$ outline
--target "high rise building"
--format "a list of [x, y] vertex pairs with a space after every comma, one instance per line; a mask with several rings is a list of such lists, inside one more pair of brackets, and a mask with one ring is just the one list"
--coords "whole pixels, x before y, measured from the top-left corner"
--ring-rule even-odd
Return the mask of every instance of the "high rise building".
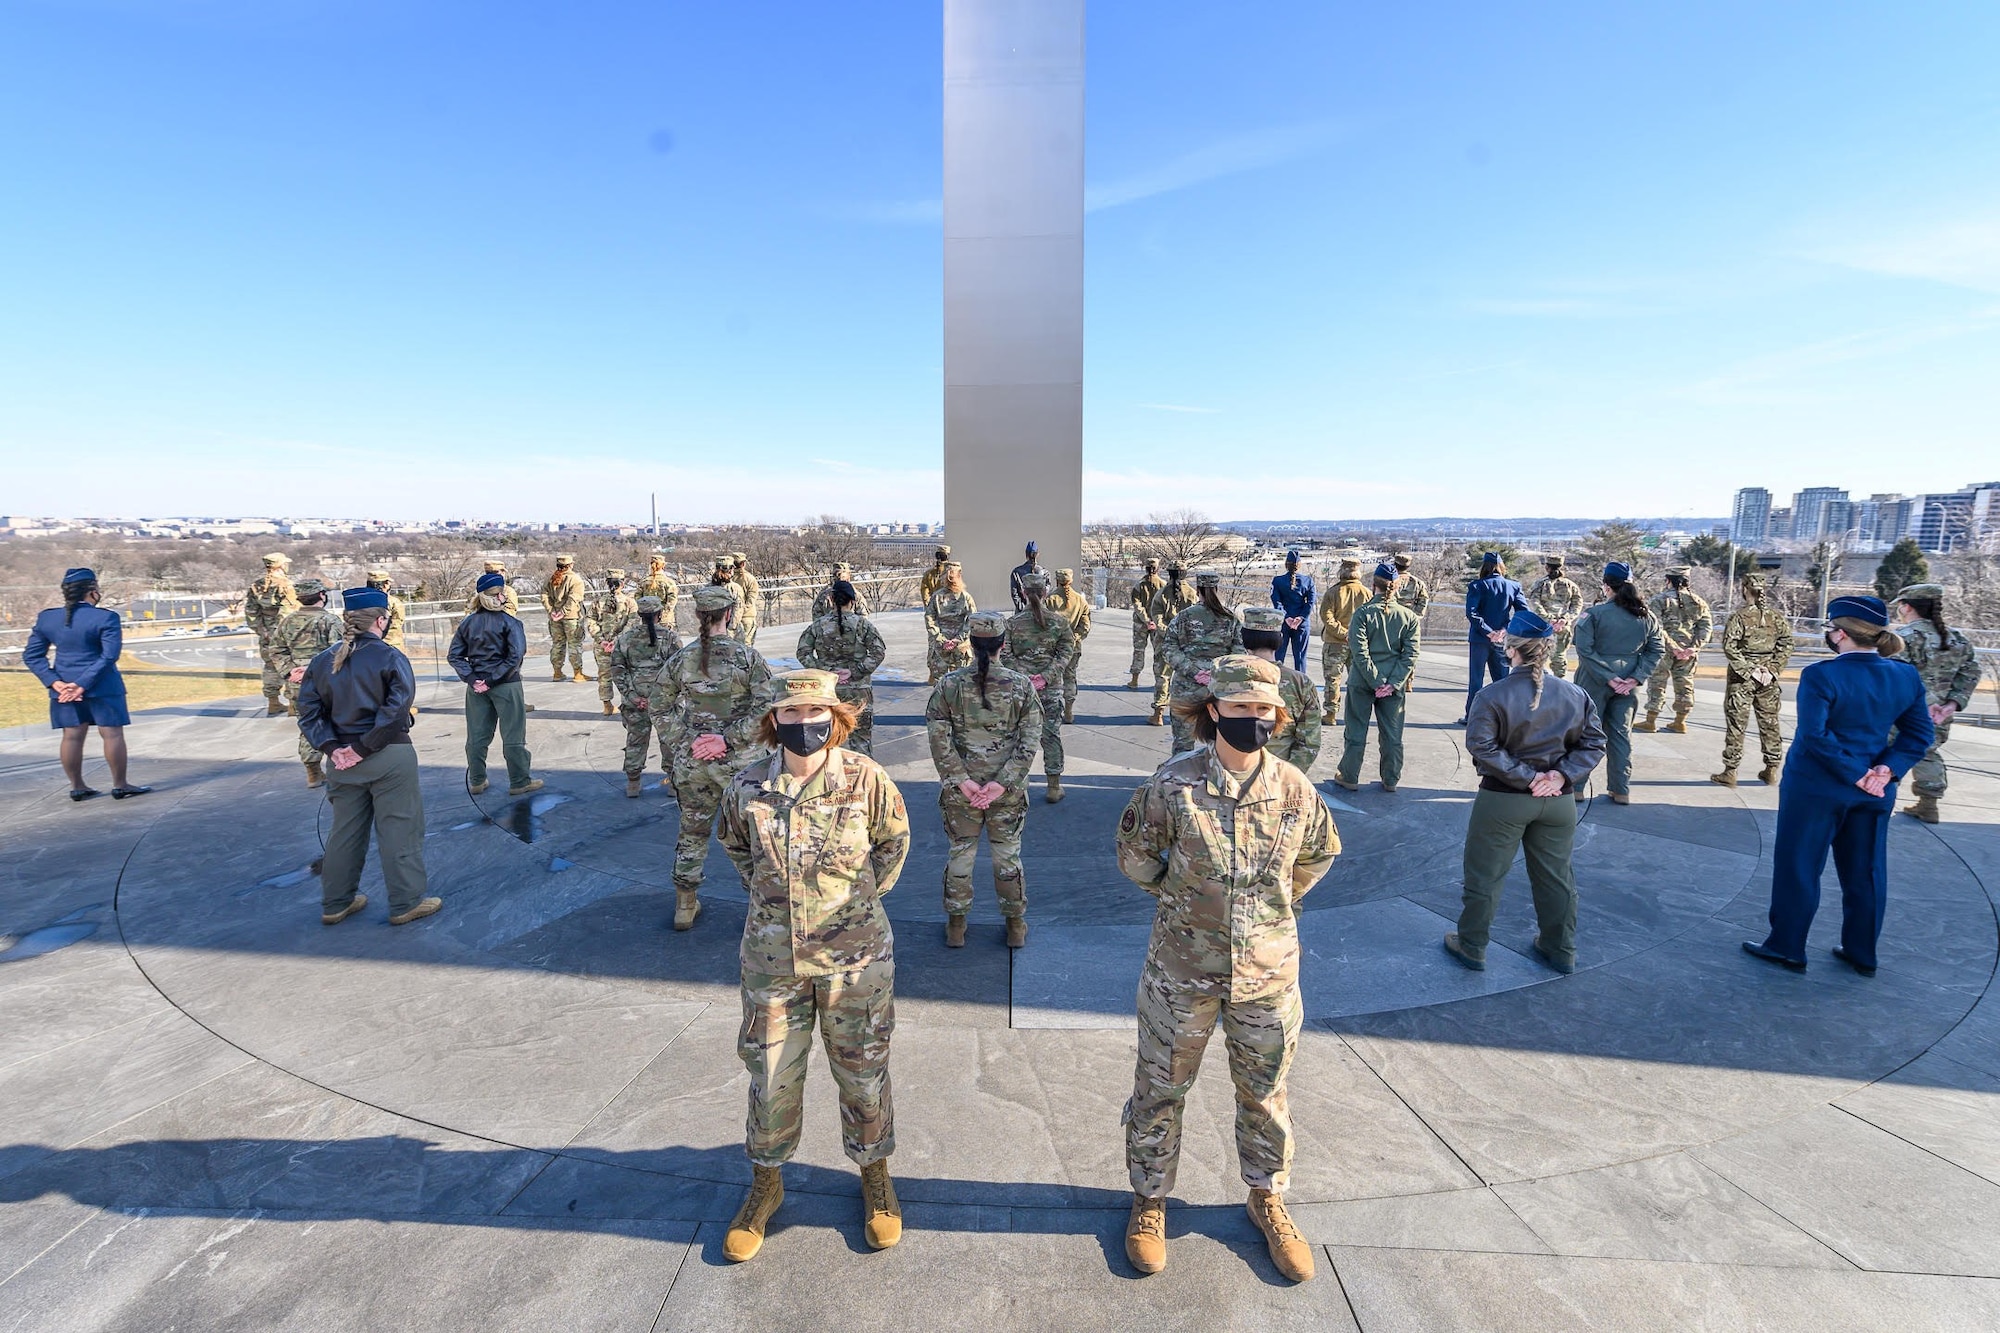
[[[1809, 487], [1795, 493], [1792, 508], [1792, 539], [1803, 541], [1815, 540], [1826, 535], [1845, 531], [1845, 511], [1850, 496], [1845, 489], [1833, 487]], [[1829, 506], [1838, 505], [1839, 509], [1829, 512]]]
[[1767, 529], [1767, 539], [1773, 541], [1786, 541], [1792, 538], [1794, 530], [1794, 513], [1792, 507], [1779, 507], [1770, 511]]
[[1766, 540], [1770, 537], [1771, 492], [1765, 487], [1749, 487], [1736, 490], [1729, 533], [1730, 540], [1736, 544], [1753, 546]]

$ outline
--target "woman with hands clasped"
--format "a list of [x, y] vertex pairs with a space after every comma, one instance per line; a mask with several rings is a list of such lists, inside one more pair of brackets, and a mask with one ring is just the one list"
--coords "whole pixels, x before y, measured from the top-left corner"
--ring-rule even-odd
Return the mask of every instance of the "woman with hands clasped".
[[1874, 597], [1839, 597], [1829, 603], [1825, 640], [1835, 657], [1808, 665], [1801, 674], [1796, 696], [1797, 730], [1780, 781], [1769, 934], [1762, 943], [1743, 942], [1745, 952], [1797, 972], [1806, 969], [1805, 940], [1819, 903], [1821, 877], [1830, 850], [1843, 891], [1842, 943], [1831, 952], [1866, 977], [1876, 973], [1876, 949], [1886, 906], [1888, 829], [1899, 779], [1923, 758], [1935, 736], [1922, 676], [1906, 662], [1895, 660], [1904, 642], [1890, 627], [1886, 604]]
[[1639, 701], [1638, 690], [1664, 657], [1665, 645], [1659, 622], [1648, 610], [1631, 579], [1630, 566], [1612, 561], [1603, 570], [1603, 591], [1606, 599], [1586, 610], [1573, 627], [1573, 643], [1579, 659], [1576, 681], [1589, 695], [1605, 734], [1608, 754], [1606, 777], [1611, 802], [1621, 805], [1629, 804], [1632, 718]]
[[1029, 774], [1043, 730], [1043, 712], [1032, 678], [995, 661], [1006, 643], [1008, 620], [996, 612], [979, 612], [969, 619], [969, 639], [976, 664], [951, 671], [936, 685], [926, 710], [926, 727], [933, 760], [940, 777], [939, 803], [949, 847], [943, 880], [947, 947], [963, 947], [972, 894], [971, 876], [982, 828], [988, 838], [998, 900], [1007, 924], [1007, 946], [1019, 949], [1027, 940], [1025, 887], [1021, 859]]
[[121, 617], [99, 606], [100, 592], [94, 570], [80, 567], [68, 569], [61, 584], [64, 606], [40, 612], [23, 651], [24, 663], [48, 690], [51, 728], [61, 730], [60, 761], [74, 803], [100, 795], [83, 780], [84, 741], [92, 725], [99, 730], [116, 800], [147, 793], [153, 789], [128, 783], [127, 752], [123, 731], [129, 720], [124, 683], [116, 664], [123, 646]]

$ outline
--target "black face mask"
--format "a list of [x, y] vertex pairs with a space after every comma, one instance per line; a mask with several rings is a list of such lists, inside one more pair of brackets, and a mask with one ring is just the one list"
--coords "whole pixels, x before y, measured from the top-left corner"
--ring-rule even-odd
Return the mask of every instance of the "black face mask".
[[970, 643], [975, 653], [981, 657], [990, 658], [1001, 650], [1005, 642], [1004, 636], [989, 637], [985, 636], [971, 636]]
[[1247, 753], [1262, 750], [1269, 742], [1276, 729], [1275, 718], [1218, 716], [1214, 719], [1218, 736], [1236, 750]]
[[780, 743], [785, 749], [800, 757], [808, 757], [825, 748], [830, 738], [832, 727], [831, 718], [810, 722], [778, 722], [775, 729]]
[[1842, 651], [1841, 647], [1836, 641], [1831, 631], [1828, 631], [1823, 634], [1823, 639], [1828, 650], [1833, 653], [1837, 654]]

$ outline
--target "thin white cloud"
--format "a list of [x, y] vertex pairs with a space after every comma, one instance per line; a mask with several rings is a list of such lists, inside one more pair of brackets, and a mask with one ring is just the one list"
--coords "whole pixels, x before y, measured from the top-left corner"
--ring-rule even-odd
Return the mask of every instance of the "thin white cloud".
[[1149, 514], [1193, 506], [1215, 516], [1283, 516], [1315, 510], [1357, 510], [1356, 498], [1418, 494], [1418, 489], [1404, 483], [1365, 481], [1326, 475], [1301, 477], [1295, 474], [1244, 473], [1228, 470], [1234, 464], [1220, 464], [1214, 470], [1183, 473], [1086, 469], [1083, 479], [1084, 512], [1135, 522]]
[[1921, 279], [1988, 293], [2000, 293], [2000, 214], [1918, 227], [1899, 235], [1868, 242], [1829, 245], [1805, 252], [1808, 258], [1854, 270], [1886, 276]]
[[1318, 152], [1353, 134], [1355, 126], [1347, 122], [1321, 121], [1272, 127], [1222, 139], [1183, 154], [1153, 168], [1085, 187], [1086, 212], [1100, 211], [1192, 187], [1215, 179], [1270, 167]]
[[1189, 414], [1218, 414], [1222, 409], [1192, 405], [1157, 403], [1143, 403], [1138, 406], [1148, 410]]
[[1855, 332], [1745, 359], [1689, 387], [1684, 396], [1710, 402], [1764, 401], [1757, 388], [1804, 376], [1832, 366], [1896, 356], [1928, 345], [2000, 329], [2000, 307], [1988, 307], [1951, 320], [1892, 326]]

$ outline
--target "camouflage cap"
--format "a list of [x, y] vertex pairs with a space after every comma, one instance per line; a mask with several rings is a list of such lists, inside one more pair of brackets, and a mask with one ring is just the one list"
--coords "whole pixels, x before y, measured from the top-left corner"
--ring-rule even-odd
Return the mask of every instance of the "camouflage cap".
[[1213, 569], [1196, 569], [1195, 574], [1196, 588], [1219, 588], [1221, 580], [1221, 576], [1219, 572]]
[[1278, 608], [1265, 605], [1246, 605], [1237, 609], [1244, 631], [1282, 631], [1284, 616]]
[[1398, 571], [1405, 571], [1410, 567], [1411, 557], [1406, 553], [1398, 552], [1392, 558], [1392, 562]]
[[1349, 555], [1340, 558], [1339, 567], [1342, 571], [1353, 570], [1358, 571], [1361, 563], [1360, 557]]
[[295, 581], [294, 586], [294, 591], [301, 600], [307, 600], [327, 594], [328, 588], [322, 579], [308, 577]]
[[391, 576], [388, 572], [380, 569], [368, 569], [364, 578], [370, 583], [379, 582], [385, 583], [389, 581]]
[[1005, 636], [1008, 625], [1007, 618], [995, 611], [981, 611], [974, 614], [969, 621], [969, 632], [972, 636], [988, 638]]
[[962, 561], [954, 560], [946, 560], [941, 567], [945, 571], [959, 570], [962, 571], [963, 567]]
[[1060, 568], [1055, 571], [1055, 578], [1058, 584], [1071, 584], [1074, 579], [1074, 570], [1067, 568]]
[[1158, 557], [1147, 557], [1143, 562], [1144, 568], [1151, 570], [1155, 570], [1160, 566], [1160, 561]]
[[567, 567], [574, 564], [574, 556], [570, 554], [558, 554], [555, 559], [555, 562], [558, 567]]
[[951, 556], [952, 552], [951, 546], [943, 544], [939, 544], [935, 549], [935, 553], [938, 558], [947, 558]]
[[282, 553], [272, 553], [262, 557], [263, 564], [267, 567], [281, 567], [288, 566], [291, 562], [290, 557]]
[[1691, 573], [1691, 567], [1687, 565], [1676, 565], [1666, 569], [1665, 574], [1669, 577], [1688, 578]]
[[726, 553], [716, 555], [713, 562], [713, 567], [717, 569], [727, 569], [733, 567], [733, 561], [731, 556]]
[[735, 585], [728, 583], [700, 585], [694, 592], [694, 601], [698, 610], [707, 612], [716, 611], [736, 606], [740, 600]]
[[1566, 560], [1565, 555], [1558, 553], [1550, 553], [1543, 556], [1543, 563], [1547, 566], [1558, 568], [1564, 567]]
[[662, 612], [664, 608], [664, 603], [658, 596], [646, 595], [637, 599], [637, 610], [642, 614], [657, 614]]
[[623, 581], [627, 576], [627, 571], [622, 568], [614, 568], [606, 569], [604, 577]]
[[488, 560], [484, 562], [484, 572], [491, 573], [504, 573], [506, 569], [505, 562], [498, 560]]
[[847, 578], [851, 573], [851, 566], [849, 562], [844, 561], [835, 563], [834, 568], [835, 575], [841, 578]]
[[833, 672], [815, 669], [801, 669], [774, 674], [771, 685], [772, 695], [765, 709], [767, 713], [783, 707], [837, 706], [841, 702], [837, 693], [838, 678]]
[[649, 558], [649, 565], [663, 567], [666, 563], [665, 556], [660, 553], [654, 553]]
[[1744, 585], [1760, 589], [1764, 587], [1766, 582], [1766, 576], [1762, 573], [1754, 570], [1743, 573], [1740, 577], [1739, 582]]
[[1216, 701], [1260, 702], [1275, 705], [1283, 705], [1278, 687], [1281, 677], [1280, 668], [1274, 663], [1249, 654], [1231, 654], [1218, 659], [1212, 667], [1208, 693]]
[[1945, 596], [1945, 591], [1941, 584], [1925, 583], [1907, 586], [1898, 592], [1892, 600], [1896, 602], [1905, 602], [1915, 599], [1926, 599], [1941, 602]]
[[1038, 594], [1046, 594], [1050, 586], [1049, 579], [1045, 574], [1037, 573], [1030, 573], [1021, 576], [1020, 581], [1021, 589], [1025, 592], [1032, 592]]
[[746, 553], [739, 551], [733, 551], [728, 553], [730, 560], [735, 564], [741, 565], [747, 563], [747, 557]]

